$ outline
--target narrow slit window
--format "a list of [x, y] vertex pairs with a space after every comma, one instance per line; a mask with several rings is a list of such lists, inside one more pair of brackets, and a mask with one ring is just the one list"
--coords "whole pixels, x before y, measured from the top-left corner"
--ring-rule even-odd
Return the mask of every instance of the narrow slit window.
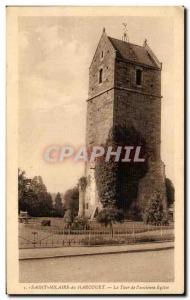
[[99, 72], [99, 83], [102, 83], [103, 71], [103, 69], [100, 69]]
[[138, 69], [136, 71], [136, 84], [140, 86], [141, 84], [142, 86], [142, 70]]

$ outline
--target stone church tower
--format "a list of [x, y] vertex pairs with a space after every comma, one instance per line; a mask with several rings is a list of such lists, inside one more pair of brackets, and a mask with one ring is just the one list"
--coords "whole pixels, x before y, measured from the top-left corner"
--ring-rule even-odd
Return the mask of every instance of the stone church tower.
[[[165, 175], [164, 166], [161, 160], [160, 154], [161, 134], [161, 73], [162, 65], [156, 57], [148, 45], [146, 39], [143, 46], [132, 44], [125, 39], [124, 41], [106, 36], [105, 28], [99, 42], [91, 64], [89, 70], [89, 90], [87, 104], [87, 114], [86, 145], [89, 146], [104, 144], [108, 137], [110, 128], [120, 125], [129, 128], [133, 128], [145, 139], [147, 147], [148, 170], [144, 176], [138, 181], [136, 195], [136, 201], [143, 201], [147, 202], [155, 191], [159, 191], [161, 195], [164, 206], [166, 207]], [[79, 215], [84, 215], [93, 218], [99, 209], [101, 209], [101, 204], [96, 186], [95, 175], [95, 165], [88, 162], [85, 168], [86, 186], [80, 186], [79, 207]], [[121, 182], [124, 191], [127, 184], [125, 180]], [[126, 189], [126, 199], [127, 197], [128, 186]]]

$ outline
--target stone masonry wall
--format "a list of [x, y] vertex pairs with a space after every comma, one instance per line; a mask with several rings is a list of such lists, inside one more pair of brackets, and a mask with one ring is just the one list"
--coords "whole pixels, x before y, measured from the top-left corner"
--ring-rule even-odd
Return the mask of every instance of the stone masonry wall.
[[[86, 142], [88, 146], [99, 145], [103, 144], [106, 142], [110, 129], [113, 125], [113, 112], [114, 94], [114, 90], [109, 90], [108, 92], [104, 93], [99, 96], [92, 99], [88, 101], [87, 112], [87, 131]], [[100, 205], [98, 198], [98, 193], [96, 188], [93, 165], [87, 162], [85, 170], [85, 175], [87, 179], [87, 184], [85, 198], [85, 216], [89, 216], [93, 214], [93, 210]]]
[[[114, 85], [117, 87], [120, 87], [134, 89], [140, 92], [146, 93], [159, 96], [161, 95], [161, 71], [157, 69], [135, 64], [117, 59], [115, 65], [115, 81]], [[142, 86], [140, 87], [139, 88], [136, 84], [136, 69], [139, 68], [142, 70]]]
[[86, 141], [87, 145], [100, 145], [101, 143], [105, 143], [106, 139], [107, 139], [110, 128], [113, 126], [113, 108], [114, 96], [114, 92], [115, 91], [111, 90], [105, 93], [104, 93], [99, 96], [92, 99], [88, 101], [87, 110], [87, 132]]
[[[160, 142], [161, 120], [161, 71], [154, 68], [147, 67], [140, 65], [131, 63], [127, 63], [124, 61], [116, 59], [115, 72], [115, 82], [114, 105], [114, 124], [117, 125], [121, 124], [130, 127], [134, 127], [146, 140], [150, 156], [155, 159], [160, 159]], [[136, 85], [136, 68], [141, 68], [142, 72], [142, 84], [140, 87]]]
[[145, 139], [147, 147], [148, 155], [152, 159], [160, 159], [160, 138], [161, 106], [161, 102], [160, 98], [153, 97], [136, 93], [128, 92], [119, 89], [115, 90], [114, 113], [114, 125], [123, 125], [128, 128], [133, 127], [136, 131], [140, 133], [143, 138]]
[[[109, 40], [106, 36], [107, 35], [103, 34], [100, 40], [98, 47], [96, 51], [91, 65], [89, 71], [89, 98], [91, 98], [96, 95], [102, 92], [111, 88], [113, 88], [114, 84], [114, 79], [115, 57], [115, 51], [112, 46]], [[99, 83], [99, 70], [101, 69], [103, 70], [102, 83]], [[103, 53], [103, 58], [102, 56]]]
[[[138, 189], [138, 202], [146, 205], [154, 192], [158, 191], [162, 196], [164, 208], [166, 205], [165, 174], [163, 164], [160, 157], [161, 129], [161, 74], [160, 70], [148, 68], [124, 62], [120, 60], [117, 60], [115, 70], [115, 82], [114, 105], [114, 125], [123, 125], [128, 128], [133, 127], [138, 132], [139, 132], [146, 142], [146, 152], [148, 159], [148, 170], [145, 176], [139, 180]], [[136, 67], [140, 67], [142, 71], [142, 86], [140, 87], [136, 85]], [[126, 193], [126, 200], [127, 198], [127, 191]]]
[[[138, 191], [138, 201], [147, 201], [155, 190], [161, 190], [165, 204], [165, 181], [164, 167], [160, 157], [160, 150], [161, 112], [161, 72], [159, 69], [145, 66], [141, 64], [130, 63], [116, 57], [117, 53], [113, 48], [104, 31], [101, 38], [89, 70], [89, 95], [87, 103], [87, 120], [86, 143], [89, 146], [105, 144], [110, 130], [115, 125], [123, 125], [129, 128], [133, 127], [136, 131], [140, 133], [145, 140], [147, 145], [148, 160], [149, 168], [147, 174], [139, 180]], [[90, 163], [86, 163], [85, 174], [87, 181], [87, 185], [85, 195], [85, 216], [91, 216], [95, 208], [101, 206], [98, 197], [94, 175], [94, 168]], [[142, 86], [136, 86], [136, 68], [142, 69]], [[99, 72], [101, 68], [103, 70], [102, 83], [99, 83]]]

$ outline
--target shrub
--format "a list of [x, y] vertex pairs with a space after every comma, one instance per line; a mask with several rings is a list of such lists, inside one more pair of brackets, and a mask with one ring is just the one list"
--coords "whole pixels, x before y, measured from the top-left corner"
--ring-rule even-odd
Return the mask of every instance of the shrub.
[[76, 217], [73, 222], [71, 226], [71, 229], [76, 230], [82, 230], [86, 229], [88, 230], [90, 228], [88, 218], [82, 217]]
[[173, 204], [175, 199], [174, 200], [175, 196], [175, 191], [174, 186], [172, 182], [169, 178], [165, 178], [166, 191], [167, 199], [168, 208], [169, 207]]
[[67, 228], [71, 228], [72, 222], [73, 224], [74, 217], [72, 212], [69, 208], [68, 210], [66, 210], [64, 217], [65, 227]]
[[124, 216], [123, 211], [113, 207], [108, 207], [110, 208], [105, 208], [100, 211], [96, 218], [97, 222], [98, 222], [105, 225], [105, 227], [110, 226], [112, 229], [112, 226], [113, 224], [118, 222], [122, 223], [124, 220]]
[[160, 225], [162, 224], [167, 225], [168, 223], [167, 212], [164, 210], [161, 197], [159, 193], [158, 193], [154, 195], [153, 196], [144, 212], [143, 218], [145, 222], [151, 224], [156, 225]]
[[49, 220], [42, 220], [41, 225], [42, 226], [51, 226], [51, 221]]

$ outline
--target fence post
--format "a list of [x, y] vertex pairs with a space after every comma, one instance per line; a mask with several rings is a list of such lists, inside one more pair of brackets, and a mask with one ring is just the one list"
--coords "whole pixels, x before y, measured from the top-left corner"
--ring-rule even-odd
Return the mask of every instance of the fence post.
[[71, 235], [71, 228], [69, 226], [69, 230], [68, 234], [69, 232], [69, 237], [68, 242], [70, 243], [68, 243], [70, 247], [71, 239], [70, 241]]
[[133, 222], [133, 237], [135, 243], [135, 226]]
[[126, 242], [127, 240], [127, 226], [125, 226], [125, 232]]
[[35, 249], [36, 242], [36, 240], [35, 236], [37, 233], [38, 232], [34, 231], [32, 233], [34, 236], [33, 243]]
[[113, 238], [114, 235], [113, 224], [111, 226], [111, 237]]
[[62, 235], [63, 233], [62, 240], [62, 244], [64, 247], [64, 227], [63, 225]]
[[162, 239], [163, 235], [162, 224], [159, 226], [161, 226], [160, 233]]

